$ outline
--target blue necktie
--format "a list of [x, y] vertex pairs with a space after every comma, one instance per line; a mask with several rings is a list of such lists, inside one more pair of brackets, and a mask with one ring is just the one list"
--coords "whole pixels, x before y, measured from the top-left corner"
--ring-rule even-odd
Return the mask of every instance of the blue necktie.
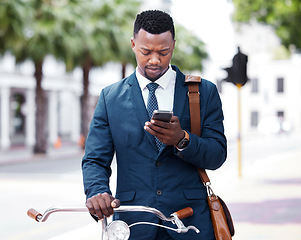
[[[150, 120], [152, 116], [154, 110], [158, 110], [158, 105], [157, 100], [155, 94], [155, 92], [159, 85], [156, 83], [148, 83], [146, 87], [148, 88], [149, 92], [147, 103], [147, 109], [149, 117]], [[158, 149], [159, 151], [162, 146], [164, 144], [156, 138], [158, 137], [155, 137], [155, 141]]]

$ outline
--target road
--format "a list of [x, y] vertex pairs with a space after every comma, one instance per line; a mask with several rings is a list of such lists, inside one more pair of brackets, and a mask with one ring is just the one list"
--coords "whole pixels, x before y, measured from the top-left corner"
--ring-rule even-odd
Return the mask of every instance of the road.
[[[100, 239], [101, 230], [101, 225], [97, 223], [86, 213], [58, 213], [53, 215], [44, 223], [38, 223], [28, 217], [26, 213], [29, 208], [34, 208], [42, 213], [48, 208], [52, 206], [65, 205], [79, 205], [84, 206], [85, 198], [83, 191], [81, 172], [80, 166], [82, 154], [78, 153], [71, 156], [54, 157], [43, 159], [38, 159], [32, 158], [31, 161], [12, 164], [0, 165], [0, 190], [1, 194], [0, 203], [0, 240], [25, 240], [29, 239], [34, 240], [40, 239], [61, 240], [71, 239], [75, 240], [94, 239]], [[274, 157], [285, 156], [291, 152], [301, 147], [301, 135], [264, 137], [243, 139], [243, 175], [247, 176], [256, 171], [260, 172], [263, 168], [267, 169], [273, 162]], [[221, 188], [218, 182], [222, 183], [225, 176], [231, 176], [232, 180], [238, 181], [237, 175], [236, 141], [229, 141], [228, 152], [228, 160], [221, 169], [215, 172], [210, 172], [210, 176], [213, 176], [215, 184], [217, 182], [215, 190], [219, 190], [227, 191], [227, 188]], [[229, 187], [229, 194], [231, 190]]]
[[[43, 213], [48, 208], [53, 206], [68, 205], [80, 205], [84, 206], [85, 201], [80, 170], [81, 154], [67, 158], [46, 159], [10, 165], [0, 166], [0, 190], [1, 194], [0, 203], [0, 240], [50, 239], [54, 240], [63, 239], [73, 239], [61, 234], [71, 232], [77, 235], [74, 239], [89, 239], [89, 235], [100, 235], [101, 225], [96, 223], [87, 213], [59, 213], [51, 215], [47, 221], [43, 223], [38, 223], [28, 217], [26, 213], [29, 208], [34, 208]], [[86, 231], [74, 232], [74, 230], [85, 227]]]

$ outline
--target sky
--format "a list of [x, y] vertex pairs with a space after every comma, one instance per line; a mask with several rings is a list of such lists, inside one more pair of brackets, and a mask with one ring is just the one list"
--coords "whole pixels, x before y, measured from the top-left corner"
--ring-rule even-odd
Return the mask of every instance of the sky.
[[237, 49], [234, 43], [234, 33], [231, 21], [231, 14], [233, 11], [233, 5], [227, 0], [172, 0], [171, 14], [175, 22], [185, 26], [185, 27], [193, 32], [205, 42], [207, 51], [208, 51], [212, 60], [224, 60], [231, 59], [236, 52]]

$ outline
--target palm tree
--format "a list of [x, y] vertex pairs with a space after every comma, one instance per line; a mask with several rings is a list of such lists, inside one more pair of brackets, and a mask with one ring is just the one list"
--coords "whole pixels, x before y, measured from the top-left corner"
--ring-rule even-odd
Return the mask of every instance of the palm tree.
[[[47, 149], [47, 136], [46, 121], [47, 117], [46, 106], [46, 99], [44, 91], [42, 87], [43, 73], [43, 65], [45, 57], [51, 54], [56, 55], [59, 49], [56, 49], [58, 43], [62, 38], [62, 32], [58, 31], [62, 19], [69, 16], [61, 13], [64, 6], [61, 1], [49, 0], [32, 0], [24, 1], [20, 0], [12, 1], [7, 0], [1, 3], [1, 15], [0, 19], [1, 25], [0, 37], [1, 49], [1, 53], [9, 51], [15, 56], [17, 64], [29, 59], [34, 63], [35, 69], [34, 76], [36, 80], [36, 130], [36, 142], [34, 148], [34, 153], [46, 153]], [[77, 4], [78, 0], [66, 0], [62, 2], [70, 7]]]
[[[58, 57], [64, 61], [65, 61], [68, 72], [72, 70], [77, 66], [82, 67], [83, 77], [83, 92], [81, 98], [81, 136], [85, 139], [88, 133], [91, 113], [90, 107], [89, 78], [90, 70], [94, 67], [102, 66], [108, 62], [113, 61], [120, 61], [120, 59], [124, 44], [124, 28], [133, 23], [129, 19], [133, 21], [133, 18], [138, 8], [138, 3], [134, 0], [103, 0], [101, 1], [96, 0], [92, 1], [83, 1], [78, 6], [84, 14], [80, 22], [73, 18], [74, 23], [69, 23], [68, 31], [73, 34], [69, 36], [73, 44], [68, 41], [62, 42], [61, 48], [64, 49]], [[130, 36], [127, 41], [130, 42]], [[126, 61], [124, 57], [122, 61]]]
[[24, 35], [25, 23], [27, 19], [28, 14], [27, 14], [30, 8], [22, 0], [18, 0], [12, 1], [7, 0], [0, 2], [0, 54], [4, 55], [8, 51], [12, 50], [15, 44], [20, 44], [22, 41]]
[[34, 151], [38, 153], [46, 153], [46, 140], [44, 128], [45, 118], [45, 99], [43, 90], [41, 85], [42, 79], [42, 70], [43, 60], [50, 50], [50, 43], [47, 34], [50, 29], [49, 25], [46, 27], [45, 16], [48, 15], [43, 14], [42, 3], [34, 2], [12, 1], [5, 1], [1, 3], [1, 33], [3, 29], [4, 24], [4, 33], [1, 37], [1, 52], [10, 51], [16, 58], [16, 62], [19, 63], [29, 59], [33, 60], [35, 68], [35, 72], [34, 75], [36, 79], [36, 102], [37, 106], [36, 115], [36, 143]]
[[124, 78], [126, 73], [126, 68], [128, 64], [136, 66], [136, 61], [135, 56], [130, 46], [130, 40], [133, 36], [133, 26], [135, 18], [140, 6], [140, 2], [133, 0], [129, 1], [130, 0], [119, 1], [118, 12], [112, 20], [115, 26], [113, 29], [113, 33], [115, 42], [111, 42], [115, 47], [113, 48], [114, 52], [114, 61], [122, 64], [122, 70], [121, 77]]
[[35, 68], [34, 76], [36, 80], [35, 100], [36, 108], [36, 142], [34, 148], [34, 153], [47, 153], [47, 134], [46, 121], [47, 123], [46, 100], [45, 93], [42, 87], [43, 73], [43, 64], [46, 56], [55, 52], [53, 41], [56, 39], [56, 22], [57, 20], [55, 14], [57, 6], [50, 1], [46, 1], [32, 0], [31, 2], [32, 12], [31, 19], [26, 27], [30, 33], [30, 34], [24, 36], [24, 43], [18, 48], [14, 48], [14, 54], [16, 57], [17, 62], [22, 62], [28, 59], [33, 61]]

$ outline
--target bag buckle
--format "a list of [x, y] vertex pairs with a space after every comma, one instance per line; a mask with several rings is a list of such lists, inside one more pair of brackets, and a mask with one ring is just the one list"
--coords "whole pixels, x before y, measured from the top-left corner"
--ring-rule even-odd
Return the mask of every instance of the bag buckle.
[[211, 182], [208, 182], [204, 183], [204, 184], [207, 190], [207, 193], [210, 199], [212, 196], [216, 196], [215, 195], [211, 187]]

